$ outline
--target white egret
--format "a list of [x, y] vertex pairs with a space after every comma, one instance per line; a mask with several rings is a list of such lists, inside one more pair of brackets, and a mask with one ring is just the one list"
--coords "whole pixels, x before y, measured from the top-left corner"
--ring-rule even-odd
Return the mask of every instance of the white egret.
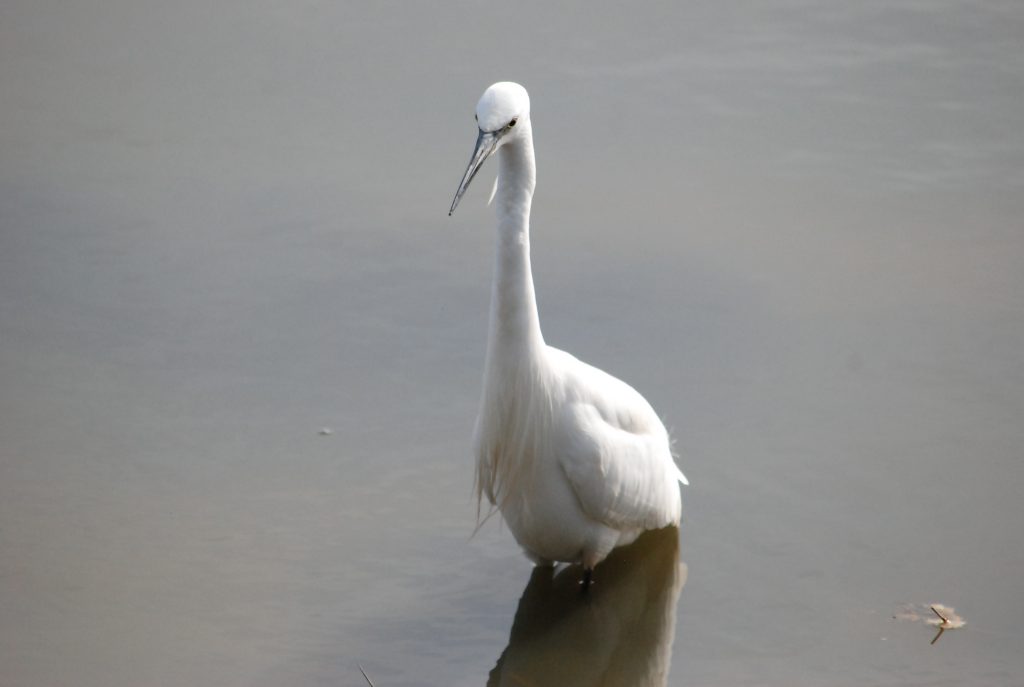
[[497, 253], [482, 396], [475, 432], [477, 496], [497, 507], [525, 554], [540, 566], [561, 562], [582, 562], [584, 590], [590, 583], [593, 570], [615, 547], [633, 542], [643, 531], [679, 524], [681, 513], [680, 483], [689, 483], [674, 463], [667, 431], [650, 404], [628, 384], [545, 343], [540, 328], [529, 253], [529, 222], [536, 172], [528, 93], [519, 83], [499, 82], [487, 88], [475, 108], [479, 132], [476, 145], [451, 207], [450, 216], [485, 160], [497, 151], [498, 171], [495, 192], [497, 221]]

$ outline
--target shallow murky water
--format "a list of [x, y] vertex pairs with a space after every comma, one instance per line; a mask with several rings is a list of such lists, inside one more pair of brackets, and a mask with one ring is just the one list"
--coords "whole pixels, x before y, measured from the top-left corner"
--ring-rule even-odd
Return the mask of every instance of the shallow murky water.
[[[359, 663], [379, 687], [534, 683], [716, 685], [1007, 685], [1023, 674], [1024, 476], [1024, 128], [1024, 13], [1016, 3], [674, 3], [597, 11], [591, 6], [370, 3], [8, 2], [0, 14], [0, 685], [362, 685]], [[656, 534], [617, 556], [589, 606], [573, 595], [572, 568], [553, 578], [533, 570], [495, 518], [475, 536], [469, 446], [482, 365], [493, 243], [486, 181], [476, 183], [452, 220], [445, 215], [474, 140], [472, 105], [490, 81], [513, 78], [530, 88], [540, 171], [533, 226], [534, 268], [545, 338], [637, 386], [672, 426], [690, 486], [677, 545]], [[953, 606], [968, 624], [931, 645], [934, 627], [895, 619], [904, 607]]]

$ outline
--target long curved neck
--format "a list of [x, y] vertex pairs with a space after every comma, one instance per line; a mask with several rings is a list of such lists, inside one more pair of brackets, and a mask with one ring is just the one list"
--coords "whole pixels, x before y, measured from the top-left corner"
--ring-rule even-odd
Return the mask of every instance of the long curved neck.
[[496, 267], [492, 294], [487, 362], [489, 368], [516, 365], [536, 358], [544, 344], [541, 332], [530, 263], [529, 218], [536, 177], [536, 169], [532, 138], [532, 132], [528, 129], [499, 149], [497, 154], [499, 167], [498, 182], [495, 199], [498, 223]]

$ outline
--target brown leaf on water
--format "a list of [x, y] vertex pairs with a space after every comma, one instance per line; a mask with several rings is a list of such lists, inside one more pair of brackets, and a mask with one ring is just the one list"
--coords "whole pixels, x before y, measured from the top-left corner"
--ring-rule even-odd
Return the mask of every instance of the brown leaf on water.
[[966, 624], [962, 617], [957, 614], [954, 608], [940, 604], [932, 604], [928, 607], [936, 617], [928, 618], [924, 621], [930, 625], [947, 629], [959, 629], [965, 626]]
[[953, 607], [938, 603], [922, 605], [918, 604], [903, 604], [898, 606], [892, 617], [896, 620], [908, 622], [922, 622], [927, 625], [938, 628], [938, 631], [932, 639], [930, 643], [934, 645], [946, 630], [959, 629], [965, 627], [966, 623]]

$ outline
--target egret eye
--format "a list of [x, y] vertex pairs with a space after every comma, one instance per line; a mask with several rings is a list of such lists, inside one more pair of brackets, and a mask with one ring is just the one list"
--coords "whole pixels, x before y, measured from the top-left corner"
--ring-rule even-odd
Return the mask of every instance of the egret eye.
[[510, 128], [515, 126], [517, 122], [518, 117], [515, 117], [509, 122], [508, 127]]

